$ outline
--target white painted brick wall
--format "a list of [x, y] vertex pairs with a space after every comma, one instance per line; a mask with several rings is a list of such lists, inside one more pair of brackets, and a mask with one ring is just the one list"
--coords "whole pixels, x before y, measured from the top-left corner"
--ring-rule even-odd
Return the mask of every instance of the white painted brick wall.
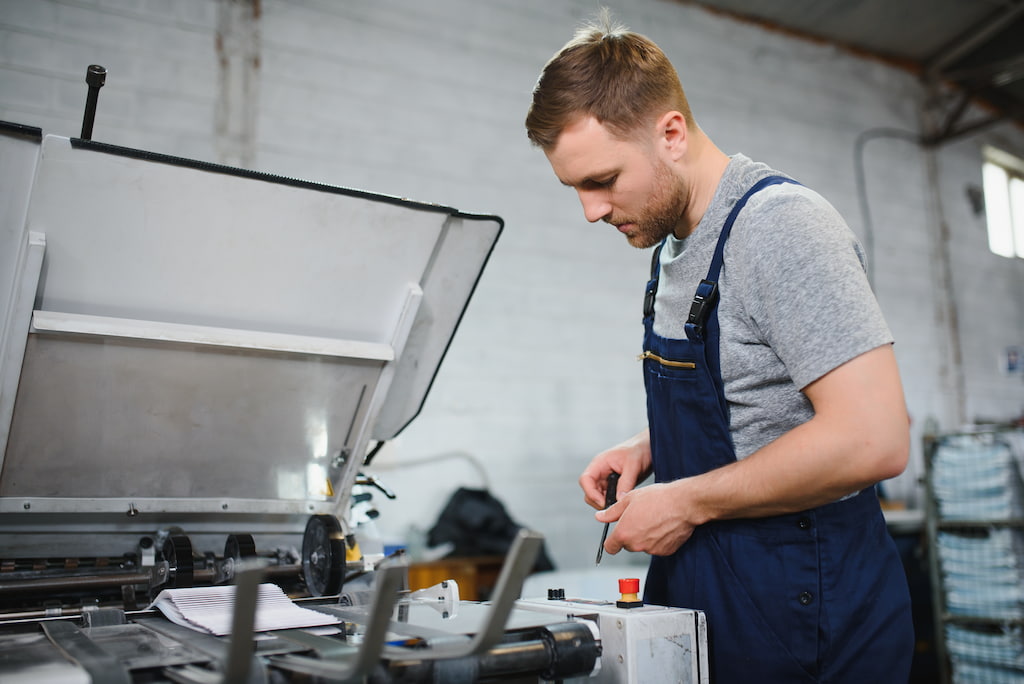
[[[474, 461], [515, 518], [546, 533], [556, 563], [565, 569], [590, 565], [600, 532], [574, 481], [593, 453], [635, 432], [644, 421], [643, 390], [635, 357], [640, 339], [639, 308], [649, 255], [629, 248], [615, 231], [585, 223], [574, 194], [557, 184], [541, 152], [530, 148], [521, 124], [539, 68], [597, 5], [589, 0], [451, 0], [356, 3], [325, 0], [262, 0], [261, 48], [255, 168], [502, 215], [508, 224], [420, 418], [379, 456], [374, 469], [401, 495], [397, 502], [382, 501], [380, 527], [390, 537], [401, 537], [410, 525], [429, 526], [455, 487], [485, 485]], [[1006, 345], [1024, 343], [1024, 261], [995, 258], [987, 249], [983, 220], [970, 212], [964, 187], [980, 184], [980, 145], [988, 140], [1024, 156], [1024, 134], [1007, 126], [945, 147], [938, 152], [939, 188], [930, 188], [925, 151], [901, 140], [869, 141], [864, 158], [874, 229], [876, 290], [892, 327], [914, 424], [914, 463], [891, 489], [914, 499], [920, 468], [920, 435], [925, 419], [932, 416], [946, 429], [957, 427], [957, 395], [938, 265], [938, 197], [952, 236], [949, 245], [966, 385], [965, 417], [1011, 418], [1024, 412], [1024, 382], [999, 375], [995, 356]], [[863, 238], [852, 153], [859, 133], [879, 126], [916, 130], [923, 93], [912, 76], [882, 64], [663, 0], [611, 3], [620, 20], [658, 41], [674, 61], [702, 126], [726, 152], [741, 152], [785, 170], [829, 197]], [[0, 118], [77, 136], [86, 92], [83, 73], [91, 62], [108, 67], [94, 132], [96, 140], [218, 162], [214, 115], [218, 92], [216, 0], [0, 0]], [[453, 451], [470, 455], [414, 467], [403, 463]], [[606, 559], [619, 564], [643, 559]]]

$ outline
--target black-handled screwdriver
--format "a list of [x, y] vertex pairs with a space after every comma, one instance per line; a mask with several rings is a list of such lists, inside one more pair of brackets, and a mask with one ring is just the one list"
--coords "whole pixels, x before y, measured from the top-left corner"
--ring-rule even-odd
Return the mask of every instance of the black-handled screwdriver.
[[[605, 510], [613, 505], [617, 499], [617, 483], [621, 474], [613, 471], [607, 477], [605, 501]], [[610, 527], [610, 523], [605, 523], [596, 558], [596, 564], [600, 564], [603, 554], [605, 541]]]

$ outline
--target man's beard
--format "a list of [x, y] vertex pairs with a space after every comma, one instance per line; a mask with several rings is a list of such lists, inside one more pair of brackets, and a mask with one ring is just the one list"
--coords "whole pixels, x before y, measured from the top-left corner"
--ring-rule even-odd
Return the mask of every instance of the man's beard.
[[608, 222], [615, 225], [632, 224], [636, 227], [625, 237], [632, 246], [642, 249], [648, 248], [658, 244], [669, 235], [674, 233], [681, 220], [689, 199], [687, 190], [681, 179], [677, 178], [665, 164], [661, 163], [655, 168], [654, 187], [647, 207], [641, 210], [640, 216], [634, 219], [612, 216]]

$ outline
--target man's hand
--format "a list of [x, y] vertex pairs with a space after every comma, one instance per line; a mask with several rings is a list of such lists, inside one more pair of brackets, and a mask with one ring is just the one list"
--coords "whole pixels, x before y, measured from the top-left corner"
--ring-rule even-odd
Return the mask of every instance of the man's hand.
[[586, 503], [599, 511], [605, 507], [605, 493], [608, 475], [612, 472], [620, 473], [617, 492], [619, 500], [650, 474], [651, 462], [649, 432], [645, 430], [632, 438], [596, 455], [579, 478], [579, 483], [584, 492]]
[[654, 555], [670, 555], [689, 539], [699, 521], [691, 520], [694, 511], [689, 510], [686, 488], [689, 484], [686, 480], [650, 485], [621, 496], [614, 506], [594, 514], [599, 523], [618, 522], [606, 540], [604, 546], [607, 553], [614, 554], [624, 548], [628, 551], [645, 552]]

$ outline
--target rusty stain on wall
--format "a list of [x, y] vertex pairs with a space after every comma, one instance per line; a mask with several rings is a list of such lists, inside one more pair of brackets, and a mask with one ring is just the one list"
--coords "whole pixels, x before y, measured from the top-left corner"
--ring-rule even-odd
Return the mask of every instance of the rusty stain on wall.
[[260, 20], [261, 14], [260, 0], [218, 0], [218, 12], [215, 45], [219, 68], [217, 97], [215, 111], [215, 131], [218, 161], [224, 164], [251, 169], [255, 162], [257, 134], [261, 56]]

